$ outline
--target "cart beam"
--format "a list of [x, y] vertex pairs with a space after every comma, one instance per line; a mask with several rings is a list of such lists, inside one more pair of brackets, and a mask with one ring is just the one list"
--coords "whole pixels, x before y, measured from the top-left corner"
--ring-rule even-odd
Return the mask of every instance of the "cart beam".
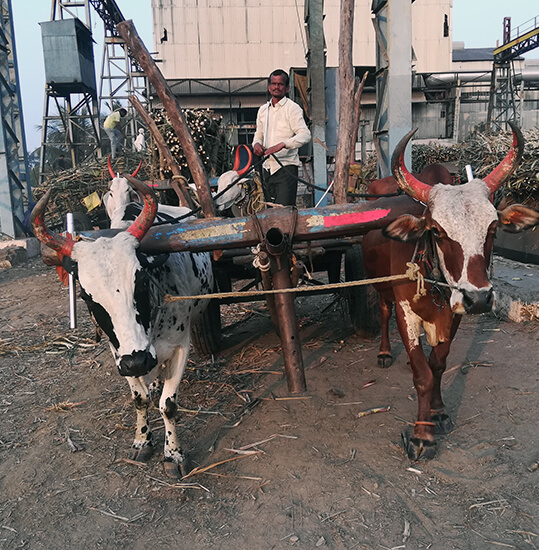
[[[143, 253], [153, 254], [188, 251], [195, 252], [236, 249], [254, 246], [260, 242], [257, 223], [253, 217], [241, 217], [239, 218], [218, 218], [187, 221], [177, 224], [169, 224], [151, 227], [141, 242], [140, 249]], [[303, 241], [310, 242], [362, 235], [373, 229], [381, 229], [409, 210], [408, 201], [398, 201], [398, 197], [320, 208], [302, 209], [298, 210], [294, 233], [290, 236], [293, 243]], [[264, 233], [273, 228], [278, 228], [285, 234], [289, 234], [292, 227], [294, 207], [285, 207], [264, 210], [256, 214], [258, 221]], [[80, 233], [82, 237], [93, 239], [113, 236], [122, 230], [110, 229], [91, 232]], [[46, 247], [42, 247], [43, 261], [49, 265], [60, 265], [56, 253]]]

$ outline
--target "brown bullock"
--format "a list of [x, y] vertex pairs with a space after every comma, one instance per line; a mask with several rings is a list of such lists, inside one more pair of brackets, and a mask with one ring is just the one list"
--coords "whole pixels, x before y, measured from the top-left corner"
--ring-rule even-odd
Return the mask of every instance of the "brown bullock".
[[[494, 303], [494, 294], [488, 273], [495, 232], [498, 225], [511, 232], [521, 231], [539, 224], [539, 213], [521, 205], [513, 205], [498, 212], [491, 203], [491, 196], [509, 177], [521, 160], [524, 142], [520, 129], [513, 127], [513, 144], [505, 159], [484, 180], [476, 179], [462, 185], [427, 185], [409, 173], [404, 164], [404, 150], [415, 131], [410, 132], [399, 143], [392, 157], [392, 170], [399, 186], [408, 194], [391, 200], [409, 202], [409, 213], [400, 217], [381, 231], [371, 231], [363, 238], [363, 256], [367, 277], [381, 277], [405, 273], [408, 262], [416, 261], [425, 280], [426, 295], [418, 295], [416, 282], [402, 281], [381, 283], [374, 286], [380, 294], [384, 327], [387, 323], [394, 302], [397, 325], [411, 365], [418, 401], [418, 414], [411, 437], [403, 433], [404, 448], [411, 459], [431, 459], [436, 453], [434, 432], [447, 433], [453, 426], [445, 411], [440, 385], [451, 343], [457, 331], [462, 315], [490, 312]], [[423, 351], [420, 335], [422, 327], [432, 349], [428, 361]], [[390, 342], [386, 331], [382, 336], [380, 354], [390, 357]]]
[[[434, 164], [426, 167], [418, 174], [414, 174], [414, 176], [421, 181], [432, 186], [438, 183], [452, 185], [454, 182], [452, 175], [446, 167], [440, 164]], [[399, 189], [397, 182], [394, 176], [387, 176], [387, 177], [375, 180], [368, 186], [367, 191], [368, 194], [377, 195], [381, 195], [397, 193]], [[377, 197], [367, 197], [367, 200], [376, 200]]]

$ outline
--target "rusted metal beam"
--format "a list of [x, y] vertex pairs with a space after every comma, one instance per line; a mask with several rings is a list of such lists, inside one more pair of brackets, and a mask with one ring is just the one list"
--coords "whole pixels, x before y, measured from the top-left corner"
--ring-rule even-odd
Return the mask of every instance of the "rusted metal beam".
[[[209, 220], [204, 219], [151, 227], [141, 243], [140, 248], [143, 253], [152, 254], [186, 251], [197, 252], [220, 250], [237, 249], [254, 246], [261, 240], [253, 217], [241, 218], [217, 218]], [[410, 206], [408, 200], [401, 201], [395, 198], [318, 208], [298, 210], [297, 221], [293, 238], [293, 244], [302, 241], [311, 242], [317, 246], [324, 246], [322, 241], [362, 235], [371, 230], [383, 228], [401, 215], [409, 212]], [[265, 210], [257, 214], [258, 220], [264, 232], [274, 227], [279, 228], [285, 233], [290, 232], [293, 207], [284, 207]], [[109, 229], [98, 231], [81, 233], [83, 237], [94, 239], [113, 236], [122, 231], [117, 229]], [[42, 246], [43, 261], [49, 265], [58, 265], [57, 254]]]
[[117, 30], [129, 48], [131, 53], [139, 63], [159, 96], [181, 145], [198, 191], [198, 197], [205, 217], [212, 218], [216, 216], [215, 206], [214, 206], [207, 176], [182, 112], [172, 91], [139, 36], [132, 21], [128, 20], [117, 24]]
[[[294, 297], [291, 293], [278, 293], [273, 295], [275, 311], [277, 317], [284, 363], [284, 367], [289, 393], [294, 394], [306, 392], [306, 385], [298, 323], [295, 310]], [[265, 234], [265, 246], [270, 258], [271, 276], [273, 290], [292, 288], [292, 284], [290, 276], [290, 248], [289, 243], [280, 229], [272, 228]]]
[[[250, 217], [240, 218], [221, 218], [210, 220], [198, 220], [174, 225], [152, 226], [141, 243], [141, 252], [154, 253], [178, 251], [190, 251], [197, 252], [254, 246], [260, 241], [254, 219]], [[378, 199], [380, 200], [312, 209], [303, 209], [298, 211], [296, 227], [293, 236], [293, 241], [310, 241], [336, 238], [347, 236], [361, 235], [373, 229], [382, 228], [407, 211], [406, 204], [390, 199]], [[292, 217], [292, 207], [268, 209], [258, 213], [257, 217], [264, 232], [273, 227], [280, 228], [285, 234], [290, 232]]]

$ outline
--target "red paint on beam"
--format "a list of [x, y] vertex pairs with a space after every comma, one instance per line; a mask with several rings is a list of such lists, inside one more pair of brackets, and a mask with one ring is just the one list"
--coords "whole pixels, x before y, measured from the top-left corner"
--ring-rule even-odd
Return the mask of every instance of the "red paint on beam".
[[379, 209], [377, 210], [373, 210], [361, 212], [341, 214], [342, 215], [330, 216], [324, 217], [324, 227], [332, 227], [337, 226], [357, 224], [375, 221], [387, 216], [392, 211], [389, 209]]

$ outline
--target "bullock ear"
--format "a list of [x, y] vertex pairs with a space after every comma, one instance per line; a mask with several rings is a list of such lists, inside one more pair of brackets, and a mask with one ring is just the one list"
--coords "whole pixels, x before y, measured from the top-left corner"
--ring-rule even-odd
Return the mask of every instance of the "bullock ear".
[[425, 218], [420, 218], [407, 214], [401, 216], [382, 230], [383, 235], [388, 238], [403, 242], [412, 242], [420, 238], [424, 233], [426, 229], [426, 222]]
[[530, 228], [536, 226], [539, 222], [539, 212], [519, 204], [514, 204], [501, 211], [498, 211], [498, 216], [502, 229], [507, 232], [516, 233]]
[[78, 277], [78, 266], [77, 262], [73, 260], [69, 257], [64, 255], [62, 258], [62, 266], [65, 270], [76, 278]]

